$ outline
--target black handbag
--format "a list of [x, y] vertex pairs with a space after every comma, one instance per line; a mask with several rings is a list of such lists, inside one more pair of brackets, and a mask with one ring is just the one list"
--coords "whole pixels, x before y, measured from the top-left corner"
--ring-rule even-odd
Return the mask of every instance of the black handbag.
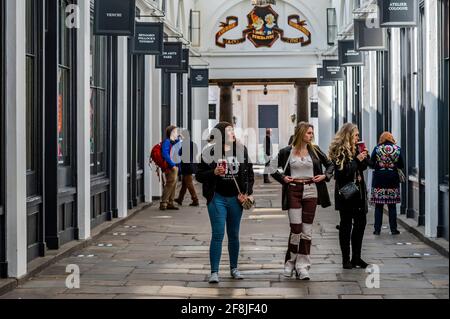
[[[347, 200], [351, 198], [360, 192], [360, 190], [355, 181], [351, 181], [353, 182], [348, 183], [341, 188], [339, 190], [339, 194], [341, 195]], [[355, 179], [357, 178], [358, 170], [355, 174]]]

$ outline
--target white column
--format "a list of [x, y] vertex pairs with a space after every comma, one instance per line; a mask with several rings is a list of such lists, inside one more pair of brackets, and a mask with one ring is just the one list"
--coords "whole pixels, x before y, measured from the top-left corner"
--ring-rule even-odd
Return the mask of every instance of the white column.
[[126, 217], [128, 212], [128, 206], [127, 197], [128, 193], [127, 184], [127, 156], [128, 152], [127, 147], [127, 113], [128, 103], [127, 99], [128, 79], [128, 52], [127, 37], [119, 37], [118, 42], [118, 101], [117, 132], [118, 130], [117, 139], [117, 198], [118, 216], [121, 218]]
[[177, 125], [177, 102], [178, 98], [177, 93], [177, 74], [175, 73], [171, 73], [170, 76], [170, 125]]
[[[162, 70], [154, 68], [155, 62], [155, 57], [151, 56], [151, 68], [148, 70], [151, 75], [151, 86], [152, 90], [151, 99], [152, 103], [151, 112], [151, 136], [152, 146], [157, 144], [162, 141], [162, 126], [161, 119], [162, 115], [161, 108], [162, 95], [161, 78], [161, 74]], [[155, 171], [157, 167], [152, 167], [151, 179], [152, 181], [152, 197], [161, 197], [162, 193], [162, 185]]]
[[188, 120], [188, 74], [183, 74], [183, 127], [187, 129], [189, 125]]
[[80, 11], [80, 26], [77, 31], [78, 35], [77, 48], [77, 139], [77, 210], [79, 233], [79, 239], [89, 239], [91, 235], [90, 190], [90, 149], [89, 145], [90, 135], [90, 116], [89, 112], [90, 98], [90, 68], [91, 64], [90, 57], [90, 5], [88, 1], [81, 1], [79, 5]]
[[206, 139], [208, 135], [208, 96], [209, 93], [208, 88], [194, 88], [192, 92], [193, 118], [192, 140], [198, 147], [200, 152], [202, 148], [206, 145]]
[[319, 140], [318, 144], [324, 152], [328, 153], [328, 149], [334, 134], [333, 133], [332, 129], [334, 125], [334, 120], [332, 116], [332, 105], [333, 91], [332, 87], [318, 87], [318, 93], [319, 117], [318, 121], [319, 131]]
[[152, 173], [150, 165], [149, 167], [150, 158], [150, 154], [152, 146], [152, 87], [150, 70], [153, 62], [150, 56], [145, 56], [145, 69], [148, 72], [144, 72], [145, 74], [145, 81], [144, 85], [145, 89], [144, 94], [144, 145], [145, 154], [144, 173], [144, 186], [145, 202], [152, 203]]
[[25, 55], [26, 51], [25, 42], [26, 37], [25, 22], [26, 5], [25, 0], [6, 0], [6, 7], [6, 104], [6, 182], [7, 244], [8, 276], [18, 278], [23, 277], [27, 271], [27, 228], [26, 189], [26, 93], [26, 64]]
[[425, 25], [426, 31], [425, 42], [425, 90], [424, 94], [425, 114], [425, 180], [426, 184], [425, 201], [425, 235], [428, 237], [437, 237], [438, 216], [439, 206], [439, 167], [438, 159], [439, 147], [438, 142], [439, 138], [437, 126], [438, 121], [439, 71], [439, 41], [438, 36], [440, 33], [438, 28], [439, 14], [438, 8], [439, 4], [437, 0], [430, 0], [425, 2]]
[[392, 128], [392, 133], [400, 146], [402, 145], [401, 136], [401, 75], [401, 67], [400, 44], [400, 29], [392, 29], [391, 38], [391, 80], [391, 89]]

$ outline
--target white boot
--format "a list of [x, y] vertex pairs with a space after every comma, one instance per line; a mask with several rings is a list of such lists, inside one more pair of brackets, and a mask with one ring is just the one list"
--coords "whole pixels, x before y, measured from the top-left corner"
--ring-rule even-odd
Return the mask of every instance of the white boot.
[[293, 276], [295, 269], [295, 265], [297, 257], [297, 254], [291, 253], [290, 252], [290, 256], [291, 258], [285, 263], [284, 270], [284, 276], [290, 278]]
[[310, 277], [308, 271], [309, 271], [311, 267], [311, 263], [310, 256], [308, 255], [304, 255], [298, 254], [296, 258], [295, 265], [295, 266], [297, 273], [297, 279], [304, 280], [310, 280]]

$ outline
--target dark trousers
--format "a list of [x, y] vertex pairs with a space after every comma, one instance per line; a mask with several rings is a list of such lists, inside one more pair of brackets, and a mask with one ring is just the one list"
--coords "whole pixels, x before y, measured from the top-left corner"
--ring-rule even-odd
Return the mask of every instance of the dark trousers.
[[182, 185], [178, 198], [181, 203], [183, 201], [187, 191], [188, 189], [190, 194], [193, 202], [196, 203], [198, 202], [198, 198], [193, 182], [193, 175], [183, 175], [182, 178]]
[[[376, 204], [375, 211], [375, 222], [374, 227], [376, 232], [381, 232], [382, 224], [383, 220], [384, 206], [383, 204]], [[396, 204], [390, 204], [388, 205], [389, 215], [389, 221], [391, 232], [393, 232], [397, 231], [397, 211]]]
[[341, 247], [343, 262], [350, 261], [350, 243], [352, 250], [352, 259], [356, 261], [360, 259], [361, 255], [362, 243], [366, 225], [367, 223], [367, 217], [365, 212], [359, 209], [351, 209], [347, 210], [339, 211], [341, 220], [340, 222], [339, 235], [340, 247]]
[[265, 165], [265, 174], [263, 174], [264, 178], [265, 183], [266, 182], [269, 182], [270, 180], [269, 178], [269, 174], [267, 174], [268, 170], [268, 169], [270, 166], [271, 162], [269, 160]]

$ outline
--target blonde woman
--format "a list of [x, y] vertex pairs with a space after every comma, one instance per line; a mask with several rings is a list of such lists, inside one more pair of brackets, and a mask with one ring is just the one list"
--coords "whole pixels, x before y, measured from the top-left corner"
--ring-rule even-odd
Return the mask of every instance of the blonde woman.
[[[309, 272], [311, 265], [310, 254], [313, 226], [316, 210], [318, 204], [325, 208], [331, 205], [326, 183], [331, 180], [333, 169], [331, 162], [318, 146], [313, 145], [314, 127], [308, 123], [302, 122], [297, 126], [292, 145], [281, 150], [278, 155], [277, 171], [271, 176], [282, 185], [282, 209], [289, 212], [290, 230], [288, 249], [285, 260], [284, 276], [291, 278], [295, 271], [299, 280], [310, 280]], [[323, 173], [323, 165], [327, 170]]]
[[[336, 179], [335, 200], [336, 210], [340, 212], [339, 238], [342, 255], [344, 269], [350, 269], [359, 267], [365, 268], [369, 265], [361, 259], [362, 242], [367, 220], [368, 205], [367, 198], [367, 191], [363, 173], [368, 168], [369, 162], [367, 148], [360, 153], [357, 146], [359, 139], [359, 130], [357, 126], [348, 122], [339, 130], [330, 146], [329, 156], [335, 168], [335, 181]], [[358, 191], [348, 198], [344, 195], [344, 188], [353, 183], [357, 186]], [[352, 258], [350, 261], [350, 242], [352, 249]]]

